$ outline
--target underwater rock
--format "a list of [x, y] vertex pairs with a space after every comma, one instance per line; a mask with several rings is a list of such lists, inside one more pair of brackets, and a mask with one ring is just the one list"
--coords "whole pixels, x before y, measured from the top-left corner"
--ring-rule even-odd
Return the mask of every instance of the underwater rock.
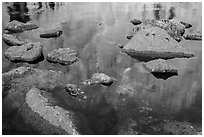
[[77, 85], [71, 84], [66, 84], [65, 87], [66, 91], [72, 96], [77, 98], [86, 100], [87, 98], [88, 97], [84, 94], [83, 90], [82, 92], [81, 90]]
[[185, 32], [185, 26], [178, 21], [176, 20], [157, 20], [151, 19], [153, 20], [147, 19], [144, 24], [150, 25], [161, 28], [162, 29], [166, 30], [169, 35], [178, 42], [180, 42], [182, 39], [182, 37]]
[[58, 37], [64, 32], [60, 30], [49, 30], [51, 31], [46, 31], [41, 34], [40, 35], [41, 38], [51, 38]]
[[140, 32], [135, 34], [133, 38], [126, 44], [122, 50], [122, 52], [123, 52], [136, 59], [142, 61], [148, 61], [161, 58], [162, 59], [182, 58], [187, 58], [194, 57], [194, 54], [182, 47], [173, 39], [163, 30], [159, 28], [155, 27], [149, 27], [151, 28], [139, 30], [141, 31]]
[[47, 56], [47, 60], [50, 62], [59, 63], [63, 65], [70, 65], [78, 61], [77, 53], [73, 50], [69, 48], [58, 48], [60, 49], [56, 49], [50, 52]]
[[202, 40], [202, 34], [198, 32], [193, 32], [195, 33], [188, 34], [184, 34], [184, 36], [183, 37], [187, 40]]
[[130, 21], [133, 25], [138, 25], [142, 23], [141, 21], [137, 19], [134, 19]]
[[37, 29], [38, 27], [38, 26], [32, 23], [23, 23], [16, 20], [12, 20], [14, 21], [9, 22], [5, 28], [5, 30], [7, 30], [11, 33], [19, 33], [25, 31], [32, 30], [33, 29]]
[[91, 79], [89, 79], [85, 81], [84, 81], [80, 84], [85, 85], [89, 85], [100, 84], [104, 86], [108, 86], [112, 85], [112, 84], [116, 79], [107, 75], [103, 73], [96, 73], [92, 75]]
[[2, 74], [2, 83], [5, 83], [1, 86], [3, 87], [3, 91], [2, 91], [4, 96], [2, 102], [2, 107], [3, 115], [5, 115], [14, 112], [19, 109], [24, 101], [25, 97], [25, 95], [32, 87], [36, 87], [43, 90], [48, 91], [52, 90], [56, 87], [60, 85], [65, 85], [66, 81], [62, 72], [58, 71], [46, 70], [35, 69], [30, 67], [20, 67], [7, 72]]
[[187, 122], [183, 122], [172, 121], [165, 123], [163, 126], [164, 131], [166, 134], [177, 135], [197, 135], [199, 134], [199, 130], [198, 132], [197, 129], [189, 123]]
[[32, 88], [26, 95], [25, 103], [24, 104], [20, 110], [20, 113], [26, 124], [30, 126], [39, 133], [41, 134], [50, 135], [63, 135], [67, 134], [71, 135], [82, 134], [93, 134], [92, 130], [86, 125], [89, 125], [88, 121], [86, 117], [80, 113], [74, 112], [71, 110], [66, 110], [59, 106], [57, 102], [52, 98], [50, 94], [44, 91], [42, 91], [36, 88]]
[[184, 28], [187, 29], [192, 27], [192, 25], [191, 24], [181, 21], [179, 22], [186, 27]]
[[8, 45], [8, 46], [12, 45], [13, 46], [20, 46], [26, 43], [27, 42], [19, 40], [16, 36], [8, 34], [3, 34], [2, 38]]
[[42, 49], [43, 48], [41, 44], [41, 43], [37, 42], [39, 43], [27, 43], [21, 46], [16, 46], [10, 47], [10, 48], [6, 50], [5, 55], [6, 58], [12, 61], [17, 61], [32, 62], [36, 60], [42, 56], [43, 56]]
[[170, 77], [171, 76], [178, 75], [178, 71], [177, 68], [171, 65], [170, 64], [167, 60], [159, 59], [151, 61], [145, 63], [145, 66], [149, 72], [151, 72], [155, 77], [160, 78], [166, 79]]

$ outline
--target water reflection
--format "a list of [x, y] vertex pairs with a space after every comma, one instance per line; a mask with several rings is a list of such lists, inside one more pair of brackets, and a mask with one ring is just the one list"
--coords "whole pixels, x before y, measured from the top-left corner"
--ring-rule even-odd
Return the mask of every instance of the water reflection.
[[[33, 31], [20, 34], [20, 38], [27, 39], [34, 41], [39, 41], [43, 43], [43, 52], [45, 56], [52, 50], [62, 47], [68, 47], [76, 50], [79, 55], [80, 61], [69, 68], [63, 68], [57, 65], [49, 63], [45, 60], [34, 67], [41, 69], [52, 69], [64, 71], [66, 79], [73, 83], [77, 83], [86, 79], [90, 78], [93, 73], [102, 72], [116, 78], [118, 81], [108, 88], [98, 87], [84, 89], [95, 98], [98, 105], [96, 110], [101, 113], [109, 108], [118, 110], [111, 113], [116, 117], [122, 120], [129, 116], [126, 112], [131, 113], [136, 112], [135, 108], [144, 106], [143, 100], [149, 103], [148, 107], [150, 107], [156, 112], [160, 114], [175, 114], [175, 119], [184, 120], [201, 124], [202, 100], [201, 96], [202, 92], [202, 57], [202, 52], [201, 42], [196, 42], [182, 41], [181, 44], [196, 54], [196, 58], [190, 59], [176, 59], [170, 60], [179, 68], [179, 75], [175, 77], [170, 78], [165, 81], [156, 79], [153, 75], [144, 71], [142, 65], [134, 65], [135, 61], [128, 56], [121, 53], [119, 49], [113, 43], [117, 43], [125, 45], [128, 41], [126, 37], [129, 31], [133, 27], [129, 21], [134, 18], [153, 19], [171, 19], [176, 18], [192, 24], [191, 30], [202, 30], [201, 15], [202, 6], [198, 3], [121, 3], [57, 3], [49, 2], [43, 3], [39, 2], [34, 5], [33, 3], [15, 3], [8, 6], [8, 12], [3, 10], [3, 24], [8, 23], [7, 16], [12, 20], [16, 19], [23, 22], [32, 21], [37, 23], [40, 28]], [[46, 40], [39, 38], [39, 34], [45, 29], [52, 29], [57, 27], [62, 28], [63, 33], [59, 38]], [[2, 54], [3, 62], [3, 72], [7, 71], [11, 69], [26, 64], [20, 64], [16, 65], [9, 62]], [[93, 115], [92, 120], [96, 127], [102, 128], [105, 125], [109, 125], [104, 121], [109, 121], [109, 119], [100, 118], [101, 125], [97, 125], [94, 121], [99, 117]], [[134, 96], [127, 95], [121, 96], [121, 89], [129, 87], [122, 92], [135, 92]], [[71, 105], [68, 101], [66, 93], [56, 95], [61, 99], [67, 101], [67, 105]], [[3, 42], [3, 53], [8, 47]], [[108, 134], [103, 128], [100, 133]], [[30, 17], [24, 14], [30, 12]], [[43, 12], [34, 12], [43, 10]], [[117, 122], [114, 118], [114, 124]], [[14, 15], [15, 12], [20, 13]], [[132, 113], [131, 116], [134, 117]]]

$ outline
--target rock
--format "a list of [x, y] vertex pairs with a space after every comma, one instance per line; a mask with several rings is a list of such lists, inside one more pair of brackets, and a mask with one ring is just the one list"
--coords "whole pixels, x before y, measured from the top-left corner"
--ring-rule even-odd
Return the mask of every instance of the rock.
[[37, 42], [39, 43], [27, 43], [21, 46], [16, 46], [10, 47], [10, 48], [6, 50], [5, 55], [6, 58], [12, 61], [18, 61], [31, 62], [35, 61], [41, 57], [43, 56], [42, 49], [43, 48], [41, 44], [41, 43]]
[[155, 77], [160, 78], [166, 79], [171, 76], [178, 75], [178, 71], [177, 68], [171, 65], [170, 64], [167, 60], [159, 59], [151, 61], [145, 63], [145, 66], [149, 72], [151, 72]]
[[40, 35], [41, 38], [51, 38], [58, 37], [64, 32], [60, 30], [49, 30], [51, 31], [46, 31], [41, 34]]
[[118, 43], [114, 43], [114, 46], [121, 48], [125, 47], [124, 46], [124, 45]]
[[198, 32], [195, 32], [191, 34], [184, 34], [184, 36], [183, 37], [187, 40], [202, 40], [202, 34]]
[[60, 49], [56, 49], [50, 52], [47, 56], [47, 60], [50, 62], [59, 63], [63, 65], [70, 65], [78, 61], [77, 53], [73, 50], [69, 48], [58, 48]]
[[131, 39], [133, 36], [134, 35], [129, 35], [128, 34], [127, 39]]
[[184, 28], [187, 29], [192, 27], [192, 25], [191, 24], [181, 21], [179, 22], [186, 27]]
[[16, 20], [12, 20], [14, 21], [9, 22], [5, 28], [5, 30], [7, 30], [11, 33], [19, 33], [25, 31], [32, 30], [33, 29], [37, 29], [38, 27], [38, 26], [32, 23], [23, 23]]
[[158, 27], [162, 29], [166, 30], [169, 35], [178, 42], [180, 42], [182, 39], [182, 37], [185, 32], [185, 26], [178, 21], [176, 20], [156, 20], [152, 19], [152, 20], [147, 19], [144, 24], [146, 24]]
[[74, 112], [71, 110], [66, 110], [61, 107], [57, 105], [57, 103], [51, 96], [51, 94], [49, 94], [36, 88], [32, 88], [26, 95], [26, 97], [25, 102], [20, 111], [20, 113], [26, 124], [30, 126], [40, 134], [49, 135], [62, 135], [69, 134], [67, 135], [84, 134], [93, 134], [92, 130], [90, 129], [88, 121], [86, 117], [80, 113]]
[[186, 122], [181, 122], [173, 121], [169, 121], [171, 122], [166, 122], [163, 126], [164, 131], [166, 134], [181, 135], [198, 135], [199, 133], [190, 123]]
[[81, 83], [83, 85], [89, 85], [100, 84], [104, 86], [108, 86], [112, 85], [112, 84], [116, 79], [107, 75], [103, 73], [96, 73], [92, 75], [91, 79], [89, 79]]
[[65, 88], [68, 93], [72, 96], [77, 98], [86, 100], [87, 98], [88, 97], [84, 94], [83, 90], [82, 92], [81, 90], [77, 85], [71, 84], [66, 84]]
[[122, 50], [122, 52], [123, 52], [136, 59], [142, 61], [148, 61], [161, 58], [162, 59], [182, 58], [187, 58], [194, 57], [194, 54], [180, 46], [177, 42], [173, 39], [163, 30], [159, 28], [155, 27], [149, 27], [151, 28], [139, 30], [141, 31], [140, 32], [135, 34], [133, 38], [126, 44]]
[[134, 19], [130, 21], [133, 25], [138, 25], [142, 23], [141, 21], [137, 19]]
[[64, 77], [64, 75], [61, 71], [43, 70], [36, 69], [29, 67], [20, 67], [7, 72], [2, 74], [2, 82], [4, 83], [2, 86], [3, 91], [2, 91], [4, 96], [2, 102], [2, 107], [3, 115], [6, 115], [16, 111], [17, 110], [21, 107], [24, 101], [26, 93], [33, 87], [37, 87], [38, 88], [46, 91], [50, 91], [54, 89], [56, 87], [64, 84], [67, 82]]
[[2, 38], [10, 47], [10, 45], [14, 46], [12, 45], [16, 46], [20, 46], [26, 43], [26, 42], [19, 40], [16, 36], [8, 34], [3, 34]]

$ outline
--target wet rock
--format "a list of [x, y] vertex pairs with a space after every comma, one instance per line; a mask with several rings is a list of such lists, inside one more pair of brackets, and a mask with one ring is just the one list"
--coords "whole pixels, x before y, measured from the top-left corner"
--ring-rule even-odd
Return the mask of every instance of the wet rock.
[[47, 60], [50, 62], [63, 64], [61, 65], [70, 65], [78, 61], [77, 53], [73, 50], [69, 48], [58, 48], [60, 49], [56, 49], [52, 51], [47, 55]]
[[158, 27], [162, 29], [166, 30], [169, 35], [178, 42], [180, 42], [182, 39], [182, 37], [185, 32], [185, 26], [178, 21], [176, 20], [156, 20], [152, 19], [152, 20], [147, 19], [144, 24], [147, 24]]
[[38, 27], [38, 26], [32, 23], [23, 23], [16, 20], [12, 20], [14, 21], [9, 22], [5, 28], [5, 30], [7, 30], [11, 33], [19, 33], [25, 31], [32, 30], [33, 29], [37, 29]]
[[32, 87], [36, 87], [43, 90], [48, 91], [52, 90], [56, 87], [64, 84], [65, 86], [66, 81], [62, 72], [58, 71], [46, 70], [42, 70], [36, 69], [29, 67], [20, 67], [7, 72], [2, 74], [2, 81], [4, 84], [2, 85], [3, 89], [3, 92], [2, 90], [4, 96], [2, 102], [2, 107], [3, 115], [5, 115], [16, 112], [22, 105], [24, 101], [25, 97], [25, 95]]
[[16, 36], [8, 34], [3, 34], [2, 38], [10, 47], [10, 45], [13, 46], [20, 46], [26, 43], [26, 42], [19, 40]]
[[116, 79], [107, 75], [103, 73], [96, 73], [92, 75], [91, 79], [89, 79], [81, 83], [83, 85], [89, 85], [100, 84], [104, 86], [108, 86], [112, 85], [112, 84]]
[[20, 111], [20, 113], [26, 124], [30, 126], [40, 134], [51, 135], [63, 135], [68, 134], [72, 135], [77, 134], [93, 134], [92, 130], [90, 129], [88, 125], [89, 125], [88, 121], [86, 117], [80, 113], [74, 112], [71, 110], [66, 110], [61, 107], [57, 105], [57, 103], [51, 96], [51, 94], [49, 94], [36, 88], [32, 88], [26, 95], [26, 97], [25, 102]]
[[163, 125], [164, 132], [167, 134], [176, 135], [198, 135], [199, 133], [196, 128], [189, 123], [188, 122], [184, 122], [170, 121], [172, 122], [168, 122]]
[[202, 40], [202, 34], [198, 32], [194, 32], [194, 33], [189, 34], [191, 33], [187, 34], [189, 33], [186, 34], [185, 33], [183, 37], [187, 40]]
[[166, 79], [170, 77], [171, 76], [178, 75], [178, 72], [177, 68], [173, 66], [166, 60], [161, 59], [157, 59], [157, 60], [150, 61], [145, 63], [145, 66], [149, 72], [151, 72], [155, 77], [160, 78]]
[[191, 24], [181, 21], [179, 22], [186, 27], [184, 28], [187, 29], [192, 27], [192, 25]]
[[142, 61], [148, 61], [161, 58], [162, 59], [182, 58], [187, 58], [194, 57], [194, 54], [187, 50], [182, 47], [163, 30], [157, 27], [151, 27], [149, 28], [140, 30], [140, 32], [135, 34], [133, 38], [126, 44], [122, 50], [122, 52], [123, 52], [136, 59]]
[[42, 47], [41, 43], [37, 42], [39, 43], [27, 43], [21, 46], [16, 46], [10, 47], [10, 48], [6, 50], [5, 55], [6, 58], [12, 61], [17, 61], [32, 62], [36, 60], [42, 56], [43, 55], [42, 50], [43, 47]]
[[66, 91], [72, 96], [77, 98], [86, 100], [87, 98], [88, 97], [84, 94], [83, 90], [82, 92], [81, 90], [77, 85], [71, 84], [66, 84], [65, 87]]
[[49, 30], [51, 31], [46, 31], [41, 34], [40, 35], [41, 38], [53, 38], [58, 37], [64, 32], [60, 30]]
[[141, 21], [137, 19], [134, 19], [130, 21], [133, 25], [138, 25], [142, 23]]

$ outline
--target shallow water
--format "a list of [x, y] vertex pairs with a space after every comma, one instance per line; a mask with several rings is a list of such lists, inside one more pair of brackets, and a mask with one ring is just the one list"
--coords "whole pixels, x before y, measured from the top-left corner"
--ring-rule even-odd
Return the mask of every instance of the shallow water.
[[[141, 65], [126, 55], [121, 53], [119, 48], [113, 45], [114, 43], [125, 44], [128, 42], [127, 36], [133, 27], [129, 21], [135, 18], [140, 19], [178, 19], [182, 21], [190, 23], [193, 27], [188, 30], [191, 31], [197, 30], [202, 32], [202, 3], [31, 3], [17, 4], [3, 3], [2, 8], [2, 31], [9, 21], [14, 20], [18, 20], [22, 22], [32, 22], [37, 24], [39, 28], [31, 31], [27, 31], [20, 34], [17, 34], [20, 38], [35, 42], [40, 41], [43, 45], [43, 53], [45, 57], [53, 49], [69, 47], [76, 50], [79, 55], [80, 61], [68, 67], [50, 63], [45, 60], [37, 64], [29, 65], [40, 69], [46, 69], [59, 70], [63, 71], [70, 83], [76, 83], [90, 78], [93, 73], [98, 72], [102, 72], [117, 79], [117, 81], [110, 87], [95, 86], [91, 88], [86, 86], [84, 90], [87, 95], [92, 97], [95, 103], [99, 105], [95, 108], [90, 108], [87, 112], [83, 109], [77, 111], [83, 111], [93, 124], [92, 126], [96, 128], [96, 134], [115, 134], [114, 127], [126, 118], [129, 117], [134, 119], [134, 117], [142, 118], [138, 112], [138, 108], [146, 107], [151, 109], [157, 115], [154, 117], [170, 118], [171, 120], [186, 121], [199, 125], [203, 124], [202, 123], [202, 41], [187, 41], [183, 39], [180, 44], [184, 47], [195, 53], [195, 57], [190, 59], [171, 59], [171, 62], [178, 67], [178, 76], [174, 76], [166, 80], [156, 79], [153, 75], [146, 72]], [[59, 38], [45, 39], [40, 39], [39, 34], [45, 30], [53, 29], [54, 28], [59, 28], [63, 30], [63, 34]], [[27, 63], [12, 63], [2, 55], [2, 71], [6, 72], [14, 68], [21, 66], [29, 66]], [[63, 100], [65, 105], [69, 103], [68, 98], [70, 98], [67, 93], [56, 90], [52, 92], [54, 96]], [[120, 87], [125, 85], [133, 90], [134, 95], [126, 94], [120, 95], [121, 91]], [[8, 47], [3, 41], [2, 46], [3, 54]], [[147, 134], [152, 134], [145, 130], [143, 132]], [[99, 124], [93, 125], [96, 120]], [[104, 115], [108, 115], [106, 118]]]

